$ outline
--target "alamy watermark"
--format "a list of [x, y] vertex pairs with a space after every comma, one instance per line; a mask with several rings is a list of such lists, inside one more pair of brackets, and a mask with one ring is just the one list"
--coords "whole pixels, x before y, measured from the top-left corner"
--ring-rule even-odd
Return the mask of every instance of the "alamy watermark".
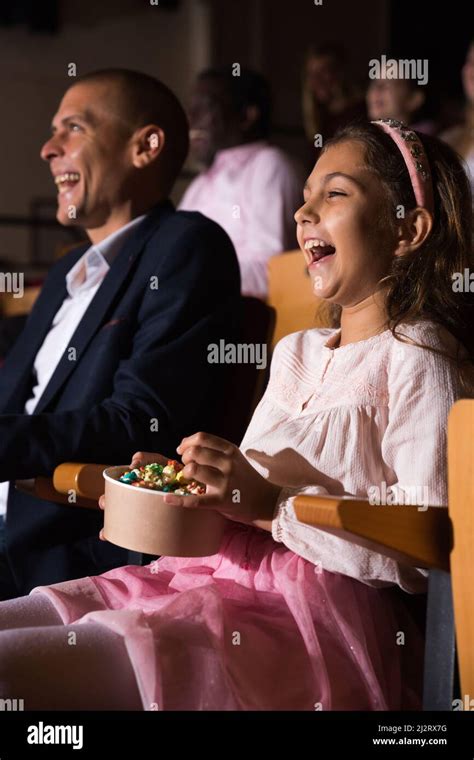
[[462, 699], [454, 699], [452, 702], [452, 711], [474, 711], [474, 699], [469, 696], [471, 695], [464, 695]]
[[0, 293], [12, 293], [14, 298], [22, 298], [24, 294], [24, 273], [0, 272]]
[[452, 274], [452, 289], [454, 293], [463, 292], [474, 292], [474, 272], [471, 272], [469, 268], [465, 268], [463, 272], [457, 272]]
[[389, 486], [383, 481], [378, 485], [372, 485], [367, 490], [369, 504], [374, 505], [407, 505], [414, 505], [418, 507], [418, 511], [427, 511], [429, 504], [429, 491], [428, 486], [414, 485], [402, 486]]
[[208, 355], [207, 359], [209, 363], [220, 364], [255, 364], [258, 369], [265, 369], [267, 365], [267, 345], [264, 343], [260, 344], [258, 343], [240, 344], [226, 343], [223, 338], [218, 343], [208, 344]]
[[16, 698], [10, 698], [6, 699], [0, 698], [0, 713], [5, 711], [9, 712], [24, 711], [24, 700]]
[[428, 59], [387, 59], [387, 55], [382, 55], [380, 59], [371, 59], [369, 62], [369, 79], [409, 79], [416, 80], [419, 86], [428, 84]]
[[36, 745], [40, 744], [71, 745], [74, 750], [83, 748], [83, 725], [49, 725], [41, 721], [37, 724], [28, 725], [27, 740], [28, 744]]

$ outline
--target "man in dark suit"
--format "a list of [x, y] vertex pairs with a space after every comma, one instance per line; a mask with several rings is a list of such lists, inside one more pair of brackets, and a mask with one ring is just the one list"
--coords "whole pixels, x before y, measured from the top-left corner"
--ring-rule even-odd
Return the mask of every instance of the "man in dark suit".
[[58, 189], [58, 220], [65, 225], [76, 224], [85, 229], [91, 242], [69, 253], [53, 267], [23, 331], [0, 370], [0, 462], [1, 500], [6, 506], [6, 549], [0, 557], [0, 600], [27, 593], [33, 587], [102, 572], [128, 562], [128, 551], [98, 540], [102, 513], [45, 501], [16, 490], [12, 481], [50, 474], [60, 462], [70, 460], [126, 464], [135, 450], [158, 451], [172, 458], [183, 435], [210, 428], [213, 401], [222, 386], [219, 368], [207, 361], [208, 344], [232, 339], [240, 310], [238, 263], [230, 240], [219, 226], [198, 213], [176, 212], [167, 197], [188, 152], [188, 124], [178, 100], [164, 85], [149, 76], [122, 70], [109, 70], [86, 75], [67, 91], [53, 120], [52, 135], [40, 153], [48, 163]]

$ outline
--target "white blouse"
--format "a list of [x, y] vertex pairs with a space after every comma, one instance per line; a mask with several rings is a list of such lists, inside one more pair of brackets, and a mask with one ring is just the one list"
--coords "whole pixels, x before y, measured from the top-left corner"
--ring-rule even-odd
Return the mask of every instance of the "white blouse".
[[[345, 574], [372, 586], [399, 585], [402, 589], [414, 593], [426, 590], [427, 570], [401, 564], [376, 552], [298, 521], [294, 512], [293, 501], [296, 494], [325, 494], [366, 498], [381, 504], [388, 503], [445, 506], [447, 502], [447, 460], [446, 435], [448, 411], [460, 395], [458, 375], [452, 363], [428, 350], [395, 340], [389, 330], [369, 339], [335, 348], [339, 338], [339, 330], [313, 329], [288, 335], [277, 344], [272, 360], [269, 383], [251, 421], [240, 447], [247, 459], [265, 477], [282, 487], [272, 523], [273, 538], [324, 570]], [[400, 325], [397, 331], [412, 341], [440, 349], [446, 346], [438, 327], [424, 320], [414, 325]]]

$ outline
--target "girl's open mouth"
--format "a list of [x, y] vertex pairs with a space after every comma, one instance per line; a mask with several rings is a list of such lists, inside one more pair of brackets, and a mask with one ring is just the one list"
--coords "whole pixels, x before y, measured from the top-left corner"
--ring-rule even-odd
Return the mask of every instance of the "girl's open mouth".
[[308, 239], [304, 245], [304, 249], [309, 252], [311, 259], [308, 263], [308, 266], [317, 263], [326, 258], [335, 254], [336, 250], [334, 246], [324, 240], [313, 238], [315, 239]]

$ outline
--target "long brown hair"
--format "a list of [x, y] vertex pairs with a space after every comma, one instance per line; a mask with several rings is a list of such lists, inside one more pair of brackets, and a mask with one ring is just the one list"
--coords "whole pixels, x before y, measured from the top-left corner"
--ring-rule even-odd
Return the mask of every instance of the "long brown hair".
[[[434, 217], [432, 231], [419, 249], [405, 255], [393, 257], [391, 269], [383, 283], [387, 288], [386, 304], [389, 328], [396, 339], [403, 341], [403, 333], [397, 332], [399, 324], [428, 320], [442, 327], [457, 339], [460, 349], [454, 354], [426, 346], [422, 347], [443, 355], [457, 365], [464, 395], [474, 396], [474, 294], [469, 288], [457, 293], [453, 288], [455, 276], [474, 273], [471, 190], [469, 182], [459, 157], [449, 146], [437, 138], [417, 133], [424, 147], [430, 165], [434, 198]], [[383, 217], [383, 224], [392, 226], [395, 233], [397, 224], [396, 208], [402, 206], [406, 214], [417, 206], [408, 171], [401, 153], [392, 138], [371, 122], [346, 126], [325, 144], [324, 150], [343, 141], [357, 140], [365, 146], [367, 164], [378, 176], [386, 191], [386, 201]], [[332, 315], [337, 320], [337, 312]]]

